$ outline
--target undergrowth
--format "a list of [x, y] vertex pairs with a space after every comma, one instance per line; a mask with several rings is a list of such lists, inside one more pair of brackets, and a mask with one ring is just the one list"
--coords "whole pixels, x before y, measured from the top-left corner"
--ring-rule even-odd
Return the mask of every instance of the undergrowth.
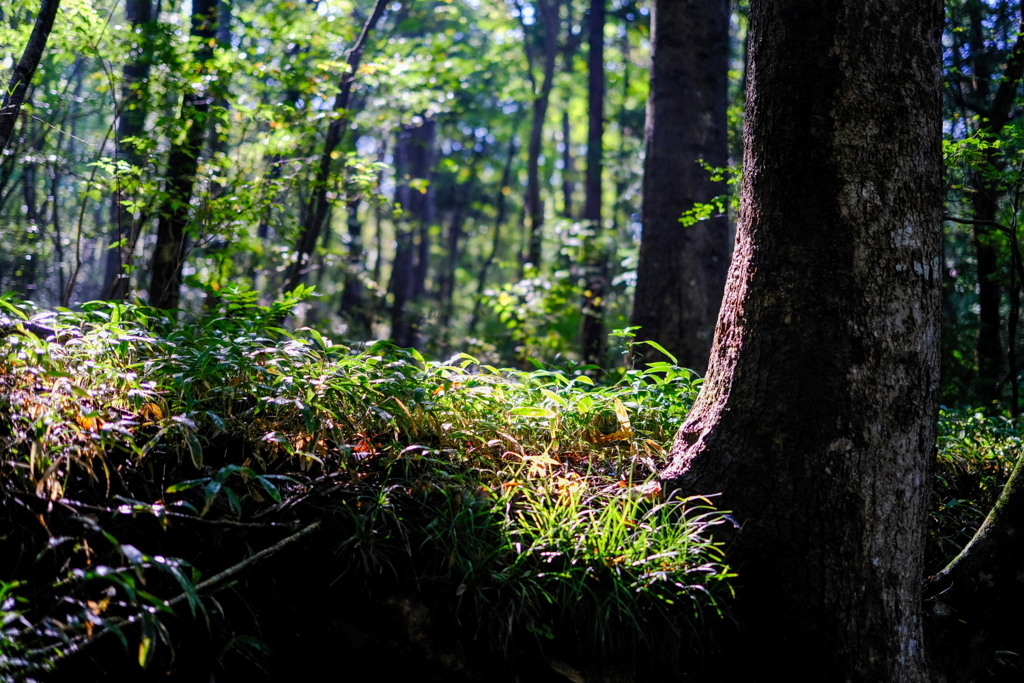
[[176, 530], [277, 533], [277, 538], [299, 531], [331, 547], [343, 575], [445, 598], [457, 620], [494, 650], [513, 651], [525, 642], [566, 644], [597, 656], [636, 655], [672, 642], [685, 649], [703, 645], [708, 622], [724, 616], [733, 576], [707, 531], [723, 519], [707, 499], [667, 499], [653, 475], [700, 384], [688, 371], [663, 363], [627, 372], [614, 386], [599, 386], [579, 368], [540, 368], [531, 372], [490, 367], [463, 353], [441, 364], [383, 341], [361, 346], [338, 344], [307, 328], [292, 335], [276, 325], [296, 299], [263, 308], [245, 290], [226, 290], [216, 315], [178, 325], [150, 308], [104, 302], [44, 314], [10, 298], [0, 299], [8, 320], [0, 328], [0, 398], [2, 503], [12, 528], [5, 541], [21, 549], [0, 560], [3, 621], [0, 636], [0, 675], [23, 678], [111, 634], [146, 666], [156, 650], [172, 642], [164, 621], [174, 609], [185, 609], [209, 625], [218, 584], [238, 580], [244, 562], [213, 577], [199, 550], [170, 540]]
[[[167, 619], [184, 611], [212, 631], [228, 617], [218, 597], [223, 587], [245, 593], [245, 569], [291, 542], [329, 548], [332, 571], [366, 592], [382, 589], [415, 596], [445, 610], [471, 637], [502, 653], [551, 645], [601, 657], [682, 656], [708, 644], [709, 627], [727, 616], [734, 577], [708, 531], [724, 519], [707, 498], [670, 499], [653, 476], [701, 383], [687, 371], [664, 362], [626, 371], [612, 386], [595, 383], [580, 367], [541, 367], [531, 372], [490, 367], [463, 353], [439, 364], [383, 341], [353, 346], [332, 342], [310, 328], [292, 334], [277, 326], [296, 298], [263, 308], [249, 291], [227, 289], [213, 314], [181, 325], [145, 307], [99, 302], [71, 311], [40, 312], [8, 297], [0, 301], [0, 503], [7, 522], [0, 566], [0, 679], [22, 680], [103, 639], [119, 641], [143, 667], [175, 641]], [[929, 574], [940, 570], [970, 538], [1001, 491], [1020, 450], [1019, 423], [973, 411], [943, 409], [927, 557]], [[227, 646], [261, 648], [258, 638], [230, 633]]]

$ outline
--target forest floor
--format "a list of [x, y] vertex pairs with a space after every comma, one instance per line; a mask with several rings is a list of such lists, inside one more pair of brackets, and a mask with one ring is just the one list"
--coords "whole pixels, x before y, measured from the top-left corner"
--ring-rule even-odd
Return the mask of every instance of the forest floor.
[[[731, 522], [709, 497], [678, 499], [662, 489], [655, 475], [701, 383], [694, 374], [665, 362], [623, 371], [614, 382], [596, 382], [585, 368], [542, 366], [531, 372], [490, 367], [462, 353], [441, 364], [385, 342], [350, 345], [331, 342], [313, 329], [289, 333], [279, 326], [288, 304], [267, 308], [236, 298], [202, 319], [177, 324], [151, 309], [103, 302], [84, 305], [81, 312], [41, 312], [7, 297], [0, 300], [0, 513], [5, 517], [0, 573], [0, 680], [79, 678], [88, 669], [111, 679], [274, 679], [349, 657], [367, 658], [426, 680], [597, 680], [590, 670], [614, 671], [621, 681], [654, 666], [686, 671], [735, 627], [728, 615], [737, 577], [711, 536], [715, 525]], [[938, 570], [968, 541], [1003, 486], [1018, 451], [1021, 433], [1017, 422], [975, 411], [943, 410], [928, 549], [929, 574]]]

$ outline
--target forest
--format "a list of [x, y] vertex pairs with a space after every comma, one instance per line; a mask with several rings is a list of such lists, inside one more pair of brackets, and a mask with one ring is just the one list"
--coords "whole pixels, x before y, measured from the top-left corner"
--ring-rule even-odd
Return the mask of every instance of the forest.
[[0, 681], [317, 679], [340, 665], [386, 680], [471, 681], [1018, 681], [1024, 674], [1024, 546], [1024, 475], [1020, 475], [1024, 178], [1024, 4], [1016, 0], [22, 0], [0, 3], [0, 502]]

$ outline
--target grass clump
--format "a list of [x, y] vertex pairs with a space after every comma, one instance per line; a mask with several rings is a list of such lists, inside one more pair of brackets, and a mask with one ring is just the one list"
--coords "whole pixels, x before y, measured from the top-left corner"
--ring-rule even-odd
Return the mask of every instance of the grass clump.
[[[295, 299], [261, 308], [249, 291], [228, 289], [213, 315], [179, 325], [150, 308], [111, 303], [90, 303], [80, 311], [41, 312], [4, 298], [7, 321], [0, 321], [0, 396], [2, 502], [21, 549], [0, 562], [0, 580], [18, 581], [19, 609], [8, 599], [3, 614], [18, 622], [4, 642], [22, 649], [4, 667], [44, 667], [92, 642], [98, 633], [112, 633], [146, 665], [159, 645], [173, 643], [164, 618], [179, 603], [215, 630], [208, 576], [288, 534], [323, 520], [313, 536], [353, 586], [417, 596], [462, 624], [468, 634], [505, 653], [541, 647], [619, 657], [672, 643], [695, 643], [724, 612], [732, 575], [707, 531], [723, 518], [706, 499], [667, 500], [653, 476], [700, 383], [688, 371], [662, 363], [626, 372], [614, 386], [599, 386], [579, 368], [497, 369], [464, 354], [440, 364], [385, 342], [351, 346], [332, 342], [312, 329], [290, 334], [276, 325]], [[215, 532], [220, 553], [208, 550]]]

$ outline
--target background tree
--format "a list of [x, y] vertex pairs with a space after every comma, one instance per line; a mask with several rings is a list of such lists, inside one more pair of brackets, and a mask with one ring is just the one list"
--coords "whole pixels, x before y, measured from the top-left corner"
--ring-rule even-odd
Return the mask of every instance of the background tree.
[[[640, 327], [638, 339], [655, 341], [675, 356], [680, 364], [702, 371], [706, 366], [715, 321], [721, 301], [729, 258], [729, 228], [726, 216], [717, 216], [685, 227], [678, 222], [683, 213], [726, 192], [724, 182], [715, 182], [699, 162], [722, 168], [727, 164], [727, 118], [729, 39], [729, 6], [725, 0], [705, 0], [692, 4], [656, 0], [652, 13], [652, 57], [645, 140], [643, 227], [631, 324]], [[655, 351], [639, 347], [640, 355], [653, 359]]]
[[165, 197], [158, 212], [157, 237], [150, 266], [149, 304], [157, 308], [174, 309], [178, 307], [182, 270], [185, 258], [186, 240], [186, 228], [202, 220], [199, 212], [193, 210], [192, 199], [211, 104], [207, 81], [214, 50], [218, 14], [216, 0], [193, 0], [190, 34], [195, 41], [193, 86], [183, 94], [175, 139], [172, 144], [167, 164]]

